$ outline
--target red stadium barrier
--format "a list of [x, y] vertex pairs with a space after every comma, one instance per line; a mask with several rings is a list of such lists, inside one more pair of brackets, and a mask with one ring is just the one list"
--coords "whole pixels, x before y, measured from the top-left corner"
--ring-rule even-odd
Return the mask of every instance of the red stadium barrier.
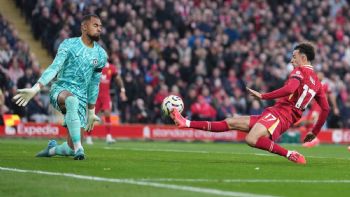
[[[173, 126], [163, 125], [132, 125], [127, 124], [123, 125], [115, 125], [111, 126], [112, 136], [118, 139], [139, 139], [162, 140], [172, 140], [195, 141], [195, 140], [202, 141], [244, 141], [245, 133], [234, 131], [215, 133], [192, 129], [180, 129]], [[46, 124], [26, 123], [24, 124], [20, 124], [15, 127], [8, 127], [0, 126], [0, 137], [32, 137], [55, 138], [65, 138], [67, 132], [66, 128], [56, 124]], [[328, 129], [322, 131], [318, 136], [321, 142], [321, 143], [338, 144], [350, 143], [350, 129]], [[106, 136], [105, 130], [105, 126], [101, 125], [96, 125], [92, 133], [92, 137], [103, 138]], [[306, 133], [302, 132], [297, 129], [293, 129], [293, 132], [301, 132], [300, 140], [301, 142]]]

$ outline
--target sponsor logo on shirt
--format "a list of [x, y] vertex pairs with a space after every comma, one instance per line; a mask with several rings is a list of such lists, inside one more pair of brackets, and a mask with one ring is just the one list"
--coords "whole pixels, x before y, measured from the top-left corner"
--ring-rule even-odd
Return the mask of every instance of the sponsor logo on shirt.
[[93, 62], [92, 62], [94, 66], [97, 66], [98, 64], [98, 60], [97, 59], [93, 59]]

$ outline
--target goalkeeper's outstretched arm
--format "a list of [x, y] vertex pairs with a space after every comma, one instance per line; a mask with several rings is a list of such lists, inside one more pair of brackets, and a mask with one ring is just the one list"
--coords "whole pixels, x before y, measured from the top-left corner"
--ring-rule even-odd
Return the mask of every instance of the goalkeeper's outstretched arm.
[[68, 49], [66, 46], [66, 41], [64, 41], [60, 46], [58, 50], [57, 54], [53, 62], [43, 73], [36, 84], [31, 88], [19, 89], [18, 88], [17, 93], [13, 98], [18, 106], [26, 106], [31, 99], [41, 90], [43, 86], [47, 85], [57, 74], [62, 67], [67, 57], [68, 52], [67, 54]]

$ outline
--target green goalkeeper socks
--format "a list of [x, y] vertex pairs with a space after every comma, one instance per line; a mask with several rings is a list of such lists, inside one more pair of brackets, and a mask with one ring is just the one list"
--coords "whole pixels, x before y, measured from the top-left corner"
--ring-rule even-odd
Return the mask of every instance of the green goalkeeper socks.
[[74, 146], [74, 152], [76, 152], [80, 149], [84, 150], [81, 144], [81, 124], [80, 119], [78, 113], [79, 104], [79, 100], [76, 97], [72, 96], [68, 96], [65, 101], [66, 109], [67, 112], [65, 117], [66, 122], [69, 132], [71, 138]]
[[65, 142], [55, 147], [55, 155], [66, 156], [74, 156], [74, 152], [69, 146], [67, 143], [68, 142]]
[[66, 109], [67, 113], [66, 114], [66, 122], [69, 132], [69, 133], [74, 144], [81, 141], [80, 131], [81, 125], [78, 113], [79, 102], [77, 98], [72, 96], [68, 96], [65, 101]]

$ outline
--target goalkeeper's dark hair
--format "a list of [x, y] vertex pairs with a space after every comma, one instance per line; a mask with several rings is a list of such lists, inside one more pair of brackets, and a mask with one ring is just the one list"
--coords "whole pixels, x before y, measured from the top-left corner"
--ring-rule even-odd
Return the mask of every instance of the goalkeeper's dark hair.
[[91, 18], [95, 18], [100, 19], [100, 17], [98, 15], [94, 14], [87, 14], [89, 15], [84, 15], [82, 19], [81, 23], [83, 23], [90, 20]]
[[304, 43], [301, 43], [294, 47], [294, 50], [299, 50], [299, 53], [301, 53], [305, 55], [306, 55], [308, 61], [312, 62], [315, 58], [315, 49], [313, 45], [311, 43], [307, 42], [302, 42]]

